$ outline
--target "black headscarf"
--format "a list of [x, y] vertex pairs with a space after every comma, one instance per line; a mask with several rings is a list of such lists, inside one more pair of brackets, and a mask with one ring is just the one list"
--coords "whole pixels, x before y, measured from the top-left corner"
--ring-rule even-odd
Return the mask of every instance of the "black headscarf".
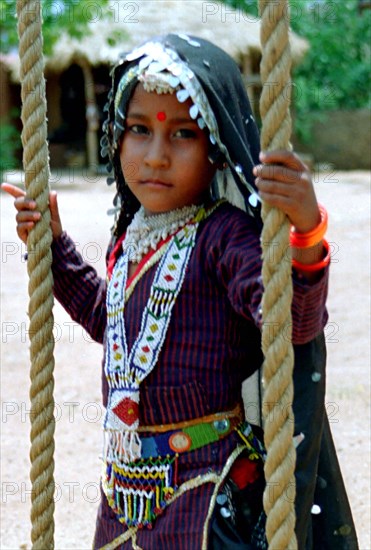
[[[170, 34], [152, 39], [123, 57], [112, 71], [112, 87], [107, 105], [108, 117], [103, 126], [105, 134], [102, 139], [102, 154], [110, 157], [109, 171], [113, 171], [113, 177], [108, 177], [108, 183], [116, 182], [117, 188], [115, 203], [120, 212], [116, 226], [116, 234], [122, 233], [130, 222], [139, 204], [125, 183], [122, 173], [119, 155], [119, 141], [125, 126], [125, 119], [128, 103], [138, 82], [138, 75], [142, 74], [151, 63], [158, 66], [157, 70], [175, 74], [180, 80], [180, 87], [191, 90], [191, 98], [199, 111], [205, 114], [204, 118], [213, 146], [213, 152], [209, 158], [214, 162], [222, 158], [228, 165], [231, 176], [220, 178], [220, 174], [215, 179], [212, 187], [213, 195], [217, 198], [225, 196], [260, 221], [260, 205], [255, 187], [252, 169], [259, 161], [258, 157], [260, 149], [259, 133], [255, 122], [239, 68], [230, 56], [212, 43], [200, 38], [182, 34]], [[237, 192], [231, 191], [232, 186], [237, 187]], [[231, 200], [230, 196], [239, 197]]]

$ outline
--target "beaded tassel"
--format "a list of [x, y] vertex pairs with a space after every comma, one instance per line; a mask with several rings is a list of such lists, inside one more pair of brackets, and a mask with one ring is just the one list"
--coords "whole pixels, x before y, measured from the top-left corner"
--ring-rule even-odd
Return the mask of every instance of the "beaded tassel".
[[140, 460], [120, 468], [114, 465], [107, 467], [103, 480], [103, 487], [110, 505], [117, 515], [120, 522], [129, 526], [150, 527], [157, 516], [162, 513], [168, 501], [174, 493], [176, 486], [174, 463], [178, 460], [178, 456], [168, 457], [154, 459]]

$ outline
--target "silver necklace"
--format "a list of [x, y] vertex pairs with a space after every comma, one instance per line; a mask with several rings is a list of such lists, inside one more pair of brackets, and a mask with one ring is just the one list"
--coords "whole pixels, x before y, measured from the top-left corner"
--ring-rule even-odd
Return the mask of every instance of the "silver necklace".
[[139, 263], [142, 259], [151, 249], [156, 250], [158, 243], [173, 234], [189, 222], [196, 214], [201, 205], [192, 205], [159, 214], [151, 215], [147, 215], [142, 205], [134, 216], [134, 217], [127, 229], [125, 238], [122, 245], [124, 250], [128, 255], [130, 261], [134, 263]]

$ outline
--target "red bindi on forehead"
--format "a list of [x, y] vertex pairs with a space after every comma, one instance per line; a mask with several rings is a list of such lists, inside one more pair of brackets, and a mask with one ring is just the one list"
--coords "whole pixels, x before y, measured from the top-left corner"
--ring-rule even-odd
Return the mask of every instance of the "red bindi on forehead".
[[156, 116], [159, 121], [165, 121], [166, 119], [166, 113], [162, 111], [158, 112]]

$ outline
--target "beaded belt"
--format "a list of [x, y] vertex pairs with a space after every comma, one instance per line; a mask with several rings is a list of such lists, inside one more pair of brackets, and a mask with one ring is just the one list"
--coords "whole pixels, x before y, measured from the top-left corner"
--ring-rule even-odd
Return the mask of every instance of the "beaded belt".
[[155, 426], [140, 426], [140, 432], [156, 432], [155, 436], [141, 436], [142, 448], [142, 458], [146, 458], [160, 456], [172, 455], [194, 450], [217, 441], [229, 435], [243, 420], [243, 414], [241, 405], [239, 403], [233, 410], [214, 414], [174, 424], [170, 424]]
[[142, 448], [141, 459], [128, 464], [119, 464], [106, 460], [103, 466], [102, 486], [110, 506], [115, 513], [119, 521], [129, 527], [134, 526], [139, 528], [146, 527], [150, 528], [158, 515], [164, 510], [177, 488], [177, 463], [179, 454], [194, 450], [224, 438], [240, 425], [243, 420], [243, 412], [240, 404], [231, 411], [218, 413], [179, 423], [156, 426], [141, 426], [139, 431], [145, 434], [154, 432], [154, 436], [141, 435]]

